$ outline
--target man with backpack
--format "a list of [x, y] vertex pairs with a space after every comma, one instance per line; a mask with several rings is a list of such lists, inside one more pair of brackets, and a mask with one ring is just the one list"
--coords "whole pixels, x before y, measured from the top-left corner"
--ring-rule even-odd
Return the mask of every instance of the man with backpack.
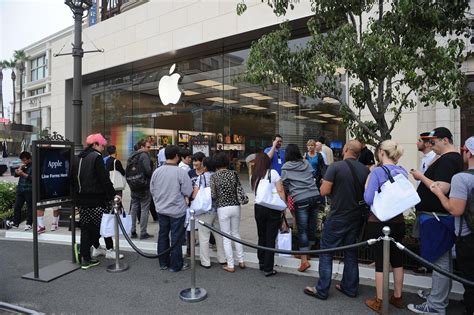
[[[451, 188], [449, 198], [445, 196], [440, 186], [435, 182], [430, 187], [431, 191], [437, 196], [446, 210], [455, 217], [456, 247], [456, 257], [459, 269], [463, 278], [474, 281], [474, 183], [474, 135], [466, 140], [465, 144], [461, 149], [464, 163], [468, 164], [468, 170], [454, 175], [451, 182]], [[464, 285], [465, 290], [464, 295], [464, 303], [466, 307], [466, 314], [474, 314], [474, 287], [470, 286]]]
[[141, 240], [150, 238], [154, 236], [147, 233], [148, 214], [150, 209], [151, 196], [149, 188], [151, 176], [152, 174], [151, 161], [148, 153], [151, 147], [150, 143], [143, 139], [138, 142], [136, 146], [138, 150], [133, 153], [127, 161], [126, 174], [126, 179], [131, 191], [131, 205], [132, 225], [131, 234], [132, 238], [137, 238], [136, 228], [137, 212], [141, 210], [140, 221], [140, 238]]

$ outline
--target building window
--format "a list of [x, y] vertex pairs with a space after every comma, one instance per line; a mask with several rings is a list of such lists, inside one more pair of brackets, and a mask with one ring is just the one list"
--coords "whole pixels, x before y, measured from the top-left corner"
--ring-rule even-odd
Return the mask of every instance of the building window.
[[101, 20], [103, 21], [114, 16], [118, 14], [120, 14], [120, 9], [122, 5], [123, 0], [102, 0], [101, 13]]
[[36, 81], [45, 78], [47, 74], [47, 70], [46, 55], [44, 55], [39, 57], [32, 60], [31, 61], [31, 81]]
[[40, 88], [33, 90], [30, 92], [30, 96], [34, 96], [38, 95], [43, 94], [46, 92], [46, 87], [41, 87], [43, 88]]

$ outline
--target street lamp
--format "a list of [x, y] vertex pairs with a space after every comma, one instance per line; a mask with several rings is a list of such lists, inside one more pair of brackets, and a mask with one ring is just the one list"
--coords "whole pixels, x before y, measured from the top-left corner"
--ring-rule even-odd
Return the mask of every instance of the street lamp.
[[92, 0], [65, 0], [65, 4], [70, 8], [74, 16], [74, 41], [72, 53], [74, 63], [73, 68], [73, 93], [72, 102], [74, 118], [73, 127], [73, 140], [75, 147], [76, 156], [82, 149], [82, 134], [81, 130], [82, 126], [82, 105], [83, 103], [81, 94], [82, 92], [82, 59], [84, 52], [82, 48], [82, 20], [84, 12], [88, 10], [92, 5]]

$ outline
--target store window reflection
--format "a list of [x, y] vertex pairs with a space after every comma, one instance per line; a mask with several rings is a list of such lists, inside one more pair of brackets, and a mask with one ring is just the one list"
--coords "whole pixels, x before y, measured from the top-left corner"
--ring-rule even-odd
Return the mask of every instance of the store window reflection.
[[[123, 160], [128, 157], [138, 139], [147, 137], [155, 151], [165, 144], [175, 144], [188, 147], [197, 146], [206, 146], [210, 155], [219, 149], [228, 152], [237, 170], [247, 156], [269, 145], [274, 134], [278, 133], [282, 135], [285, 143], [297, 143], [304, 151], [306, 140], [323, 135], [328, 139], [327, 144], [345, 142], [345, 133], [339, 113], [340, 105], [333, 99], [316, 100], [302, 95], [296, 87], [277, 85], [269, 86], [264, 90], [259, 86], [237, 80], [238, 76], [245, 71], [245, 62], [250, 51], [246, 49], [176, 63], [176, 71], [182, 76], [179, 86], [183, 93], [178, 104], [163, 105], [158, 94], [159, 81], [164, 75], [168, 75], [172, 63], [139, 71], [134, 70], [87, 83], [90, 91], [90, 128], [92, 132], [102, 132], [116, 145]], [[291, 41], [290, 45], [304, 44], [305, 39]], [[340, 80], [344, 83], [344, 74]]]

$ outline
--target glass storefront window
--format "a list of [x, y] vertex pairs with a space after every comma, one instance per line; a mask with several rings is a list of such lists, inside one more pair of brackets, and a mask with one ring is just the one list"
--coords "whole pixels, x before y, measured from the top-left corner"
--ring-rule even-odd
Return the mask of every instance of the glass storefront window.
[[[160, 79], [169, 73], [172, 63], [140, 71], [132, 71], [88, 83], [90, 109], [91, 132], [102, 132], [118, 149], [122, 160], [129, 156], [134, 144], [141, 138], [148, 138], [155, 150], [165, 144], [176, 144], [182, 146], [191, 146], [193, 138], [201, 134], [209, 145], [209, 154], [219, 150], [227, 150], [233, 159], [242, 160], [248, 155], [271, 145], [272, 137], [277, 133], [282, 135], [285, 143], [297, 143], [304, 153], [306, 149], [306, 141], [324, 135], [328, 145], [333, 141], [344, 142], [346, 136], [339, 113], [340, 105], [330, 99], [316, 100], [302, 95], [297, 88], [280, 85], [274, 85], [262, 90], [259, 86], [236, 80], [238, 75], [245, 71], [245, 63], [249, 53], [248, 49], [177, 62], [175, 71], [181, 75], [179, 87], [183, 93], [178, 103], [165, 105], [161, 101], [158, 90]], [[291, 40], [290, 45], [304, 45], [307, 39]]]

